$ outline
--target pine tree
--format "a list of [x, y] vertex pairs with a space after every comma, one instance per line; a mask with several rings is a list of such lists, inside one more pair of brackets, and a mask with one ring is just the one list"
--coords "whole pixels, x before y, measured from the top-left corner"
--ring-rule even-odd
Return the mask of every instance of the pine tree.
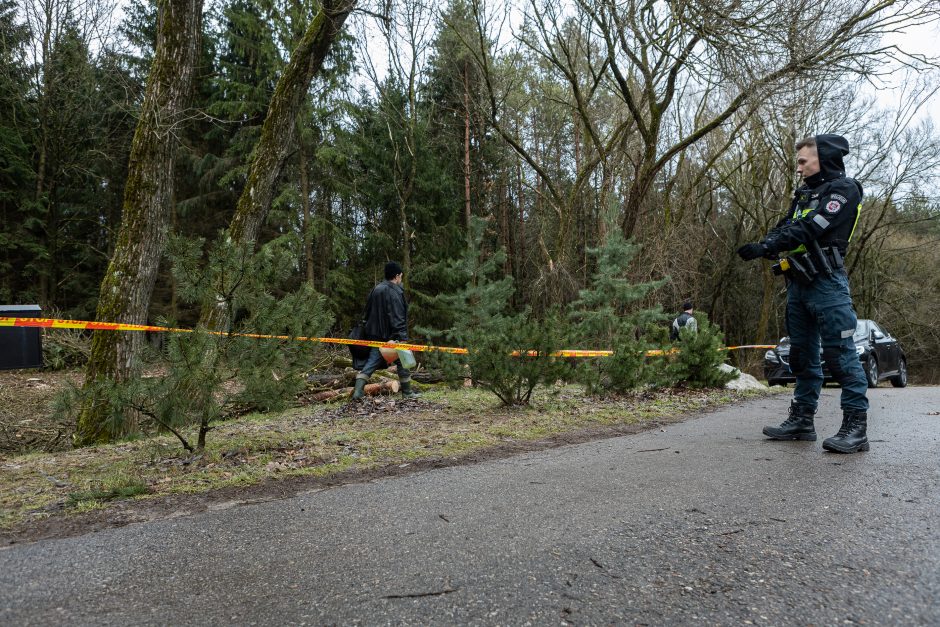
[[665, 319], [660, 307], [640, 310], [635, 304], [666, 283], [667, 279], [639, 284], [631, 283], [627, 270], [639, 250], [638, 245], [625, 241], [619, 233], [613, 232], [603, 246], [588, 251], [597, 258], [597, 269], [588, 288], [581, 290], [579, 300], [573, 303], [571, 317], [574, 322], [574, 334], [580, 346], [602, 350], [613, 350], [613, 356], [584, 361], [581, 365], [581, 379], [590, 393], [623, 392], [638, 386], [646, 380], [646, 352], [653, 345], [645, 336], [651, 324]]
[[[323, 297], [306, 285], [276, 297], [271, 293], [284, 285], [293, 271], [293, 243], [290, 236], [268, 243], [253, 254], [238, 250], [220, 238], [204, 251], [203, 239], [173, 237], [168, 246], [168, 254], [182, 301], [199, 305], [216, 298], [221, 285], [234, 323], [231, 334], [213, 334], [200, 329], [195, 332], [171, 334], [161, 351], [148, 357], [164, 372], [158, 377], [135, 376], [119, 382], [97, 381], [77, 392], [61, 406], [65, 413], [95, 397], [105, 399], [101, 420], [108, 432], [128, 435], [136, 429], [172, 432], [189, 452], [205, 449], [208, 432], [231, 411], [274, 411], [283, 409], [304, 386], [304, 373], [323, 360], [323, 348], [295, 338], [320, 337], [331, 322]], [[290, 339], [242, 337], [240, 333], [286, 336]], [[136, 422], [128, 420], [128, 416], [137, 416]], [[188, 435], [195, 426], [196, 437]], [[170, 319], [167, 326], [177, 326]]]
[[724, 339], [721, 329], [710, 322], [704, 313], [696, 311], [697, 331], [692, 331], [686, 327], [680, 330], [679, 340], [676, 344], [677, 353], [667, 357], [665, 367], [660, 383], [664, 385], [697, 388], [720, 388], [737, 376], [736, 372], [723, 370], [719, 367], [726, 362], [728, 354], [724, 349]]
[[465, 346], [472, 329], [487, 325], [509, 313], [514, 290], [512, 277], [499, 277], [504, 256], [502, 250], [489, 255], [485, 249], [486, 222], [478, 217], [471, 221], [470, 245], [458, 258], [440, 262], [433, 274], [446, 278], [437, 296], [432, 299], [433, 305], [428, 307], [437, 313], [441, 322], [440, 331], [424, 328], [420, 330], [433, 338], [435, 342], [456, 346]]
[[446, 264], [447, 271], [462, 287], [451, 293], [442, 293], [437, 299], [439, 307], [452, 315], [452, 327], [441, 332], [428, 334], [443, 338], [446, 343], [467, 348], [468, 353], [465, 358], [440, 357], [448, 372], [457, 374], [461, 370], [453, 366], [454, 362], [465, 363], [475, 383], [492, 392], [506, 405], [527, 405], [536, 387], [569, 378], [572, 372], [566, 360], [551, 355], [564, 348], [570, 339], [568, 322], [555, 310], [537, 318], [528, 308], [516, 314], [511, 310], [511, 299], [514, 291], [511, 277], [498, 278], [503, 259], [502, 250], [487, 256], [482, 247], [486, 225], [484, 220], [475, 217], [471, 222], [471, 244], [462, 257]]

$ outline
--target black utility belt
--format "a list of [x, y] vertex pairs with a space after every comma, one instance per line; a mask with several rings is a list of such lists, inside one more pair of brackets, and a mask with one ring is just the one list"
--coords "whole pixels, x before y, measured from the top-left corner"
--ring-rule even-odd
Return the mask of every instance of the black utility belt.
[[803, 253], [798, 253], [782, 259], [771, 268], [775, 275], [782, 275], [789, 281], [795, 281], [801, 284], [807, 285], [813, 282], [819, 275], [830, 275], [836, 272], [844, 270], [844, 261], [842, 253], [837, 246], [820, 247], [815, 241], [807, 246], [809, 250]]

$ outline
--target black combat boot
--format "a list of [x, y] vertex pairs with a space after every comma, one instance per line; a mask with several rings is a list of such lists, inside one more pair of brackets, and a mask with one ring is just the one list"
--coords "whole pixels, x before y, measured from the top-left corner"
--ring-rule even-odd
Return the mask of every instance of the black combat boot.
[[355, 380], [355, 387], [352, 396], [352, 400], [356, 401], [361, 400], [365, 396], [364, 389], [367, 383], [367, 379], [358, 377]]
[[400, 389], [401, 390], [401, 394], [404, 399], [415, 399], [420, 398], [421, 395], [419, 393], [412, 389], [410, 380], [402, 381]]
[[835, 436], [828, 438], [823, 442], [823, 448], [830, 451], [841, 453], [853, 453], [861, 451], [868, 451], [870, 447], [867, 437], [867, 412], [858, 410], [844, 410], [841, 428]]
[[773, 440], [793, 440], [816, 441], [817, 437], [814, 427], [814, 418], [815, 410], [809, 406], [791, 402], [789, 409], [789, 417], [780, 425], [776, 427], [768, 426], [763, 428], [763, 434]]

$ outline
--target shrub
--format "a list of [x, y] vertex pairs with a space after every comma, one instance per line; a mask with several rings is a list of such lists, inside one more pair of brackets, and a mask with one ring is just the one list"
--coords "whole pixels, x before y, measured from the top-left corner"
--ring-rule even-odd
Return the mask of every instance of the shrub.
[[[42, 342], [43, 368], [50, 370], [59, 370], [82, 367], [86, 364], [90, 354], [90, 338], [83, 331], [75, 329], [44, 329]], [[58, 317], [54, 313], [51, 317]]]
[[428, 351], [423, 354], [422, 363], [427, 369], [440, 373], [446, 385], [453, 389], [463, 386], [466, 379], [470, 376], [467, 361], [467, 357], [464, 355], [438, 351]]
[[705, 314], [696, 312], [695, 316], [698, 326], [697, 332], [686, 328], [681, 329], [679, 340], [675, 345], [677, 352], [667, 357], [664, 372], [664, 384], [672, 386], [681, 385], [693, 388], [702, 388], [721, 387], [734, 378], [736, 374], [722, 371], [718, 367], [726, 361], [727, 353], [724, 349], [723, 333], [719, 327], [711, 323]]
[[468, 362], [473, 381], [496, 395], [505, 406], [529, 404], [533, 390], [539, 385], [548, 385], [571, 378], [574, 371], [566, 358], [551, 356], [566, 346], [569, 339], [566, 321], [556, 313], [551, 313], [541, 319], [534, 318], [529, 311], [514, 316], [498, 317], [467, 331]]

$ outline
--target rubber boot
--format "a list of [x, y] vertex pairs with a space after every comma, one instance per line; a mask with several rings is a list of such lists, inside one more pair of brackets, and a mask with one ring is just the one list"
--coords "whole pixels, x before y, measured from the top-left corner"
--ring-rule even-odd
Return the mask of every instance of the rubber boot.
[[354, 390], [352, 396], [352, 400], [356, 401], [360, 400], [365, 396], [364, 389], [367, 383], [367, 379], [357, 377], [355, 380], [355, 385]]
[[855, 410], [844, 410], [843, 415], [843, 421], [840, 429], [836, 435], [823, 441], [823, 448], [832, 452], [845, 453], [855, 453], [861, 451], [868, 451], [870, 447], [867, 437], [867, 412]]
[[780, 425], [776, 427], [768, 426], [763, 428], [763, 434], [773, 440], [789, 440], [816, 441], [817, 437], [814, 427], [814, 419], [815, 410], [809, 406], [791, 402], [788, 418]]
[[402, 397], [405, 399], [415, 399], [420, 398], [420, 394], [412, 389], [410, 380], [401, 382], [401, 386], [400, 388]]

